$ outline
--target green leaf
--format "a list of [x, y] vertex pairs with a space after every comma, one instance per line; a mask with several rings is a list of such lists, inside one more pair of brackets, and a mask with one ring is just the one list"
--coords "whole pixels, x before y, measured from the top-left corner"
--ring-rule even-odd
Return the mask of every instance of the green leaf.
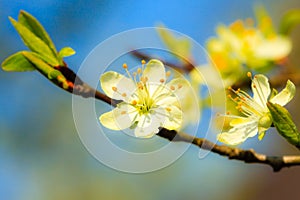
[[67, 80], [63, 74], [60, 71], [53, 68], [41, 59], [39, 55], [33, 52], [22, 52], [22, 53], [26, 58], [30, 62], [35, 66], [38, 71], [39, 71], [46, 77], [54, 83], [60, 87], [67, 90], [69, 87], [68, 81]]
[[33, 52], [28, 52], [24, 51], [23, 53], [22, 51], [23, 56], [31, 63], [35, 66], [35, 68], [48, 78], [50, 79], [57, 78], [49, 75], [52, 73], [54, 72], [52, 71], [58, 71], [45, 62], [43, 60], [39, 55]]
[[70, 47], [66, 47], [62, 48], [59, 52], [59, 54], [58, 54], [60, 58], [67, 57], [75, 54], [76, 53], [75, 50], [74, 50]]
[[270, 102], [268, 102], [267, 105], [269, 109], [272, 116], [274, 126], [275, 126], [280, 135], [281, 135], [290, 143], [298, 148], [300, 148], [300, 134], [298, 131], [296, 126], [293, 121], [291, 116], [287, 110], [283, 107], [277, 104], [274, 104]]
[[296, 25], [300, 24], [300, 9], [296, 9], [298, 10], [292, 10], [285, 13], [281, 20], [279, 29], [279, 33], [284, 35], [288, 35]]
[[18, 52], [14, 54], [5, 59], [2, 63], [2, 69], [5, 71], [13, 71], [20, 72], [27, 71], [31, 71], [35, 70], [35, 68], [33, 64], [26, 59], [26, 57], [24, 57], [23, 52]]
[[45, 42], [50, 48], [54, 54], [58, 54], [57, 53], [55, 46], [50, 37], [44, 28], [35, 17], [34, 17], [25, 11], [21, 10], [19, 15], [18, 18], [19, 23], [26, 27], [28, 29], [39, 38]]
[[13, 25], [23, 40], [26, 46], [27, 46], [34, 52], [38, 53], [42, 59], [52, 66], [59, 66], [59, 62], [58, 60], [52, 51], [44, 41], [39, 38], [34, 34], [27, 28], [23, 25], [15, 20], [13, 18], [9, 17], [10, 20]]

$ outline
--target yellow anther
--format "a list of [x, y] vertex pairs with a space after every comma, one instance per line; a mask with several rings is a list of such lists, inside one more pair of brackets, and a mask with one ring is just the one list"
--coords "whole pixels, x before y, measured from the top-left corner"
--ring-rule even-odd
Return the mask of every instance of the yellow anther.
[[145, 84], [148, 80], [148, 78], [146, 77], [141, 77], [141, 82], [143, 82]]
[[140, 82], [137, 84], [138, 88], [142, 90], [143, 88], [143, 84]]
[[169, 71], [168, 72], [167, 70], [166, 75], [168, 78], [171, 74], [171, 72]]
[[178, 84], [178, 89], [182, 88], [183, 86], [180, 84]]
[[160, 79], [160, 82], [163, 83], [166, 81], [164, 79]]
[[136, 99], [135, 101], [134, 99], [132, 102], [132, 105], [136, 105], [137, 103]]
[[112, 90], [115, 92], [117, 92], [117, 87], [112, 87]]
[[137, 71], [138, 74], [141, 74], [142, 70], [141, 68], [138, 68]]
[[126, 63], [124, 63], [123, 66], [124, 69], [127, 69], [128, 67]]
[[171, 90], [175, 90], [175, 88], [172, 84], [170, 87]]
[[228, 98], [232, 98], [232, 97], [229, 93], [227, 96]]
[[134, 78], [137, 74], [136, 72], [133, 72], [133, 73]]
[[252, 73], [251, 72], [247, 72], [247, 76], [250, 78], [252, 78]]
[[122, 116], [123, 115], [126, 114], [126, 111], [121, 111]]
[[125, 97], [128, 95], [125, 93], [123, 93], [122, 96]]
[[252, 88], [256, 88], [256, 85], [255, 84], [251, 85], [254, 87]]
[[170, 112], [171, 110], [172, 109], [168, 107], [167, 106], [166, 111]]
[[225, 114], [230, 115], [230, 112], [229, 111]]
[[144, 60], [141, 61], [142, 64], [146, 64], [146, 61]]
[[232, 90], [232, 87], [230, 86], [229, 85], [228, 90]]

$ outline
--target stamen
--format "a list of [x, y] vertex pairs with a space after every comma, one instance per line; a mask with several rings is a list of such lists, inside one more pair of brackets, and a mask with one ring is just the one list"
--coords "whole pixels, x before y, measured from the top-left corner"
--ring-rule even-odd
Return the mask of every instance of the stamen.
[[247, 78], [248, 76], [251, 80], [252, 78], [252, 73], [251, 72], [247, 72]]
[[145, 62], [147, 61], [143, 60], [141, 62], [143, 65], [147, 63]]
[[125, 97], [128, 95], [125, 93], [123, 93], [122, 96]]
[[164, 79], [160, 79], [160, 82], [163, 83], [166, 81]]
[[141, 74], [142, 73], [142, 69], [140, 68], [137, 69], [137, 74]]
[[133, 104], [135, 106], [137, 103], [136, 99], [135, 101], [134, 99], [132, 102], [132, 106]]
[[172, 72], [168, 71], [166, 73], [166, 77], [170, 77], [171, 73]]
[[123, 115], [126, 114], [126, 111], [121, 111], [122, 116]]
[[172, 84], [170, 87], [171, 90], [175, 90], [175, 88]]
[[166, 109], [166, 111], [171, 112], [171, 108], [168, 107], [164, 109]]
[[128, 69], [128, 67], [126, 63], [124, 63], [123, 66], [124, 69]]
[[117, 92], [117, 87], [112, 87], [112, 90], [115, 92]]
[[183, 86], [180, 84], [178, 84], [178, 89], [182, 88]]

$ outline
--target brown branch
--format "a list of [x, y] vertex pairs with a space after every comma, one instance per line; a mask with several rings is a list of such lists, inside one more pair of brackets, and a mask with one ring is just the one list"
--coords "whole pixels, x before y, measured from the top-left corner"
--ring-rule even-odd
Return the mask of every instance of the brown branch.
[[[194, 137], [188, 134], [162, 128], [157, 135], [163, 138], [167, 139], [172, 142], [183, 142], [190, 143], [202, 149], [211, 151], [227, 158], [242, 161], [246, 163], [255, 163], [266, 164], [272, 167], [274, 172], [277, 172], [286, 167], [296, 166], [300, 166], [300, 156], [267, 156], [263, 154], [256, 153], [253, 149], [247, 150], [240, 149], [227, 146], [223, 145], [218, 145], [208, 140], [201, 138]], [[95, 96], [96, 99], [103, 101], [109, 104], [116, 105], [115, 101], [100, 92], [97, 91], [97, 93]]]
[[[173, 130], [168, 130], [163, 127], [157, 135], [163, 138], [167, 139], [172, 142], [184, 142], [192, 144], [202, 149], [211, 151], [222, 156], [232, 159], [242, 161], [246, 163], [256, 163], [265, 164], [271, 166], [275, 173], [286, 167], [296, 166], [300, 166], [300, 156], [269, 156], [262, 154], [256, 153], [253, 149], [247, 150], [240, 149], [227, 146], [214, 144], [214, 143], [203, 138], [198, 138], [181, 132], [177, 132]], [[71, 84], [67, 91], [85, 98], [94, 98], [102, 101], [108, 104], [115, 106], [120, 102], [112, 99], [104, 94], [92, 88], [81, 80], [71, 69], [67, 68], [58, 68], [63, 74]], [[293, 81], [300, 80], [300, 75], [294, 77]], [[285, 80], [286, 76], [278, 81], [278, 82], [282, 83], [281, 81]], [[277, 82], [272, 82], [274, 84]]]
[[296, 166], [300, 166], [300, 156], [269, 156], [262, 154], [256, 153], [253, 149], [247, 150], [240, 149], [227, 146], [223, 145], [219, 145], [215, 144], [208, 140], [201, 138], [194, 137], [185, 133], [167, 130], [168, 129], [163, 129], [157, 134], [161, 137], [165, 138], [173, 142], [177, 142], [178, 141], [190, 143], [195, 145], [200, 148], [205, 150], [209, 150], [222, 156], [224, 156], [230, 159], [242, 161], [246, 163], [253, 163], [264, 164], [268, 165], [272, 167], [274, 172], [277, 172], [286, 167]]

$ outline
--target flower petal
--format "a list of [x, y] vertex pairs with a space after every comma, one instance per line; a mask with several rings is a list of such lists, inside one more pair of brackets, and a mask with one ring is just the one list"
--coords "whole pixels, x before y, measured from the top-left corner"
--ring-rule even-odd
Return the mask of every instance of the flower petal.
[[222, 142], [231, 145], [237, 145], [242, 143], [248, 138], [257, 135], [258, 129], [258, 123], [256, 120], [252, 120], [248, 118], [243, 119], [240, 124], [235, 122], [234, 123], [232, 123], [236, 125], [227, 132], [224, 132], [220, 134], [218, 134], [217, 139]]
[[278, 60], [285, 57], [290, 53], [292, 49], [292, 45], [291, 40], [286, 37], [279, 36], [272, 38], [273, 39], [263, 40], [255, 49], [255, 57], [264, 59], [273, 60]]
[[100, 121], [103, 126], [109, 129], [116, 130], [122, 130], [128, 128], [134, 123], [135, 119], [138, 114], [136, 109], [133, 107], [129, 105], [124, 103], [119, 103], [116, 108], [109, 112], [107, 112], [101, 115], [99, 118]]
[[154, 114], [160, 121], [161, 126], [167, 129], [172, 130], [178, 130], [182, 125], [183, 118], [183, 114], [182, 112], [177, 106], [173, 105], [163, 105], [166, 107], [160, 107], [153, 110], [154, 112]]
[[[108, 71], [103, 74], [100, 79], [101, 87], [105, 93], [105, 94], [111, 98], [118, 100], [125, 100], [126, 102], [126, 98], [121, 94], [126, 94], [126, 96], [128, 96], [132, 94], [136, 88], [135, 83], [130, 79], [116, 72], [112, 71]], [[117, 90], [117, 92], [113, 90], [113, 88], [114, 86]]]
[[148, 82], [151, 83], [161, 84], [160, 80], [161, 81], [162, 80], [166, 81], [165, 69], [163, 63], [161, 61], [154, 59], [152, 59], [147, 63], [145, 68], [143, 72], [143, 76], [148, 78]]
[[261, 74], [259, 74], [254, 76], [252, 81], [251, 88], [252, 86], [253, 97], [254, 101], [258, 103], [261, 107], [265, 109], [267, 108], [266, 105], [268, 98], [271, 92], [270, 86], [267, 77]]
[[135, 127], [135, 132], [134, 132], [136, 137], [146, 138], [150, 138], [159, 132], [160, 123], [160, 119], [155, 116], [156, 115], [148, 114], [144, 114], [146, 115], [141, 115], [138, 123], [136, 129]]
[[275, 103], [280, 105], [283, 106], [287, 104], [295, 95], [296, 91], [296, 88], [294, 84], [289, 80], [288, 80], [285, 88], [279, 93], [271, 99], [270, 100], [271, 103]]

